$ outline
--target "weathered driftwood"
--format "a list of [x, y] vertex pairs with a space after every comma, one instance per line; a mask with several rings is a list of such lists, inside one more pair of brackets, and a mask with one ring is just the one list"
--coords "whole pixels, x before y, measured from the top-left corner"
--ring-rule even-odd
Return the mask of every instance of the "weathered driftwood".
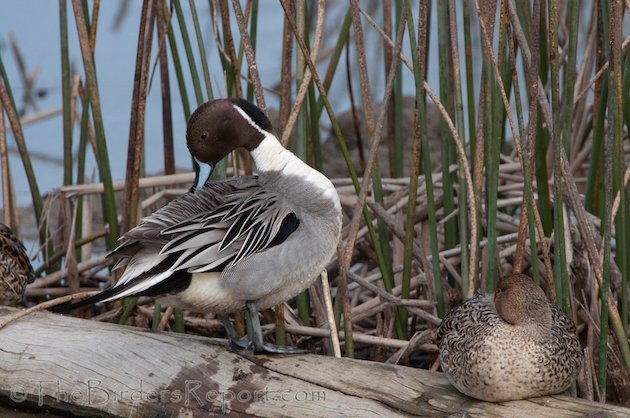
[[[419, 369], [364, 361], [312, 355], [272, 356], [239, 355], [226, 349], [222, 340], [170, 333], [154, 333], [140, 329], [73, 318], [42, 312], [21, 319], [0, 330], [0, 396], [2, 401], [97, 415], [132, 416], [205, 416], [230, 412], [258, 416], [336, 416], [344, 414], [355, 416], [402, 416], [413, 414], [428, 416], [444, 416], [466, 412], [476, 416], [562, 417], [591, 415], [604, 416], [630, 416], [630, 409], [558, 396], [495, 404], [480, 402], [457, 393], [442, 374]], [[0, 309], [0, 322], [6, 319], [14, 310]]]

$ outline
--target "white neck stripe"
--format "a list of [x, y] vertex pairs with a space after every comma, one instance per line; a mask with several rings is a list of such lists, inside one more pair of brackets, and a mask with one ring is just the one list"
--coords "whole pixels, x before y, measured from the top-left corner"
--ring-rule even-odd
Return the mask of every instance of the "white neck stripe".
[[234, 104], [233, 105], [233, 106], [249, 124], [262, 134], [268, 133], [265, 131], [253, 121], [249, 115], [242, 109], [238, 106]]

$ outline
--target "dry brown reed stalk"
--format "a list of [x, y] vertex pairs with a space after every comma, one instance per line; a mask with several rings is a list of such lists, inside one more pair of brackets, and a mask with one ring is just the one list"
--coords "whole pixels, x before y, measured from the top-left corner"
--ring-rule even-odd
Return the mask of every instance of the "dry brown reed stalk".
[[[396, 349], [407, 348], [409, 341], [375, 336], [354, 332], [352, 336], [353, 339], [356, 343], [363, 344], [370, 346], [379, 346]], [[286, 331], [295, 335], [323, 338], [327, 338], [329, 335], [329, 330], [319, 328], [291, 325], [286, 325], [285, 327]], [[420, 352], [437, 353], [437, 346], [434, 344], [423, 344], [420, 348]], [[267, 324], [262, 327], [265, 332], [268, 332], [274, 329], [275, 325], [273, 324]], [[346, 337], [344, 331], [339, 331], [339, 338], [343, 340]]]
[[53, 297], [55, 298], [61, 296], [72, 294], [79, 292], [98, 292], [103, 290], [99, 287], [81, 286], [78, 289], [74, 290], [69, 287], [60, 287], [41, 289], [27, 289], [25, 295], [26, 297], [33, 298], [49, 298]]
[[[71, 201], [67, 199], [61, 204], [64, 204], [64, 209], [62, 213], [63, 218], [62, 222], [63, 231], [66, 244], [64, 260], [65, 267], [67, 270], [68, 286], [72, 293], [75, 293], [79, 291], [81, 286], [79, 281], [79, 277], [75, 249], [75, 241], [76, 237], [75, 230], [77, 215], [77, 205], [71, 210]], [[67, 214], [72, 214], [69, 220]]]
[[[288, 22], [288, 17], [285, 15], [283, 22], [282, 49], [281, 58], [280, 92], [279, 96], [280, 100], [278, 112], [278, 127], [280, 135], [284, 138], [284, 134], [291, 106], [291, 93], [292, 67], [293, 45], [293, 40]], [[284, 142], [282, 142], [283, 146], [288, 145]]]
[[[93, 150], [97, 150], [96, 137], [96, 133], [93, 125], [88, 117], [87, 124], [87, 137], [90, 144]], [[87, 106], [86, 101], [86, 90], [81, 77], [77, 75], [74, 80], [78, 83], [77, 90], [78, 88], [78, 97], [82, 101], [83, 106]], [[80, 121], [81, 117], [75, 109], [74, 116], [75, 120]]]
[[[357, 50], [358, 67], [361, 87], [363, 108], [365, 115], [368, 137], [371, 138], [374, 133], [374, 116], [370, 83], [367, 70], [368, 66], [365, 49], [365, 43], [358, 4], [358, 0], [350, 0], [355, 43]], [[387, 109], [390, 103], [386, 103], [383, 109]], [[389, 68], [385, 70], [391, 70]]]
[[127, 216], [122, 219], [121, 231], [125, 232], [137, 224], [138, 217], [138, 204], [140, 192], [139, 182], [144, 145], [146, 102], [150, 60], [153, 41], [153, 30], [156, 23], [156, 14], [160, 2], [152, 0], [144, 0], [141, 13], [137, 43], [135, 71], [131, 104], [131, 113], [129, 129], [129, 136], [125, 180], [124, 203], [123, 209]]
[[[32, 284], [27, 285], [27, 289], [37, 289], [46, 287], [52, 285], [68, 276], [68, 269], [62, 269], [45, 276], [47, 277], [35, 280]], [[103, 256], [102, 256], [78, 263], [76, 267], [77, 274], [82, 272], [106, 265], [112, 261]]]
[[10, 316], [6, 319], [0, 322], [0, 329], [1, 329], [13, 322], [18, 320], [35, 312], [43, 311], [59, 305], [88, 297], [96, 294], [100, 292], [100, 290], [96, 291], [91, 291], [76, 293], [56, 298], [39, 304], [27, 309], [22, 310]]
[[341, 356], [341, 352], [336, 323], [334, 316], [333, 307], [330, 288], [328, 280], [328, 274], [325, 269], [321, 274], [321, 279], [325, 309], [326, 313], [326, 317], [330, 331], [330, 335], [332, 343], [333, 351], [335, 357], [340, 358]]
[[[291, 134], [293, 130], [294, 125], [303, 106], [303, 102], [307, 92], [312, 76], [309, 68], [306, 69], [306, 70], [287, 120], [284, 125], [281, 140], [282, 146], [287, 146]], [[317, 20], [314, 38], [310, 58], [313, 62], [316, 62], [323, 33], [323, 29], [325, 13], [325, 0], [319, 0], [318, 5]]]
[[[158, 57], [159, 63], [162, 112], [163, 148], [164, 162], [164, 175], [175, 174], [173, 130], [169, 72], [167, 50], [166, 44], [167, 40], [168, 28], [166, 23], [162, 17], [164, 15], [158, 11], [156, 19], [156, 24], [158, 31]], [[153, 6], [163, 10], [165, 7], [165, 0], [159, 0], [157, 5]]]
[[[139, 188], [149, 188], [163, 186], [171, 186], [179, 184], [189, 184], [194, 180], [195, 174], [191, 172], [177, 174], [146, 177], [139, 179]], [[60, 187], [60, 191], [65, 197], [80, 196], [90, 194], [100, 194], [104, 192], [104, 188], [103, 183], [93, 183], [89, 184], [83, 184], [64, 186]], [[120, 191], [124, 190], [124, 181], [117, 181], [113, 183], [113, 189], [116, 191]]]
[[12, 183], [10, 177], [8, 154], [6, 135], [6, 129], [3, 105], [0, 103], [0, 164], [2, 179], [2, 188], [3, 216], [3, 223], [6, 225], [13, 225], [13, 228], [17, 226], [12, 220], [12, 214], [15, 214], [14, 205], [11, 198]]
[[[220, 55], [229, 63], [232, 70], [234, 71], [233, 67], [236, 65], [232, 63], [231, 56], [225, 49], [220, 41], [221, 37], [218, 31], [219, 25], [218, 16], [216, 10], [216, 2], [210, 2], [210, 7], [212, 23], [213, 33], [216, 47]], [[226, 34], [226, 42], [233, 42], [231, 35], [231, 31]]]
[[[579, 92], [575, 94], [574, 99], [574, 103], [576, 103], [585, 97], [584, 96], [592, 89], [594, 84], [599, 80], [609, 67], [609, 61], [606, 61], [600, 68], [596, 73], [582, 88]], [[622, 45], [622, 49], [624, 56], [630, 46], [630, 34], [623, 41]], [[589, 45], [596, 44], [593, 42], [589, 42]]]
[[20, 122], [23, 127], [34, 124], [35, 123], [54, 118], [56, 116], [62, 113], [62, 107], [57, 107], [59, 108], [55, 108], [48, 110], [44, 110], [20, 117]]
[[[220, 50], [229, 64], [232, 71], [232, 75], [234, 79], [233, 87], [234, 91], [226, 91], [226, 95], [229, 97], [243, 97], [242, 88], [240, 82], [240, 74], [239, 63], [236, 54], [232, 33], [227, 2], [219, 1], [221, 2], [212, 2], [210, 3], [212, 11], [216, 9], [216, 4], [218, 3], [221, 16], [221, 23], [225, 42], [227, 45], [227, 51], [221, 44], [217, 29], [215, 29], [215, 38]], [[214, 27], [218, 28], [216, 17], [216, 11], [213, 12]]]
[[158, 331], [164, 331], [170, 319], [173, 315], [175, 310], [174, 308], [169, 306], [166, 309], [162, 315], [156, 329]]
[[30, 72], [27, 69], [23, 55], [17, 41], [11, 33], [9, 39], [10, 47], [15, 59], [23, 86], [22, 103], [21, 109], [19, 111], [20, 116], [24, 115], [29, 107], [35, 112], [37, 113], [39, 109], [34, 94], [35, 93], [34, 89], [36, 81], [39, 75], [39, 69], [37, 68]]
[[[241, 46], [243, 47], [248, 65], [248, 72], [251, 78], [257, 103], [263, 112], [268, 113], [262, 85], [258, 71], [256, 57], [246, 25], [247, 21], [245, 18], [241, 9], [240, 2], [237, 0], [232, 0], [232, 4], [235, 12], [236, 20], [240, 35], [241, 41]], [[237, 77], [235, 84], [241, 85]], [[242, 93], [238, 95], [242, 98]]]

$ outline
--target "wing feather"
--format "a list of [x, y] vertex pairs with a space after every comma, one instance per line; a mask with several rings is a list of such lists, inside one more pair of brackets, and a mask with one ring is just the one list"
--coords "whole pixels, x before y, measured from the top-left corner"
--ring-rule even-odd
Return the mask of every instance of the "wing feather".
[[141, 224], [122, 236], [119, 247], [110, 254], [121, 257], [117, 265], [128, 267], [117, 285], [121, 287], [120, 292], [108, 296], [107, 301], [151, 291], [152, 286], [157, 288], [167, 281], [181, 279], [181, 272], [192, 273], [223, 270], [232, 267], [252, 255], [266, 250], [286, 240], [299, 227], [299, 220], [289, 204], [279, 194], [259, 187], [256, 177], [246, 180], [229, 180], [207, 185], [203, 188], [177, 199], [147, 218]]

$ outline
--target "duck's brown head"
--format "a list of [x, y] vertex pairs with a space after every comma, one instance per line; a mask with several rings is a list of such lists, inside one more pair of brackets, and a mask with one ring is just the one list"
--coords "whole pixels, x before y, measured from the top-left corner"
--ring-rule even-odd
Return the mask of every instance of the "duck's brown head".
[[186, 136], [188, 148], [199, 167], [195, 184], [195, 188], [202, 186], [209, 177], [215, 165], [232, 151], [240, 147], [251, 151], [257, 147], [267, 134], [271, 134], [273, 130], [270, 121], [260, 109], [243, 99], [219, 99], [206, 102], [194, 111], [190, 118], [188, 123]]
[[552, 324], [552, 315], [550, 306], [546, 296], [542, 289], [529, 277], [523, 274], [517, 273], [500, 280], [495, 292], [495, 305], [497, 312], [501, 318], [511, 325], [520, 326], [526, 326], [533, 325], [545, 329], [549, 329]]

